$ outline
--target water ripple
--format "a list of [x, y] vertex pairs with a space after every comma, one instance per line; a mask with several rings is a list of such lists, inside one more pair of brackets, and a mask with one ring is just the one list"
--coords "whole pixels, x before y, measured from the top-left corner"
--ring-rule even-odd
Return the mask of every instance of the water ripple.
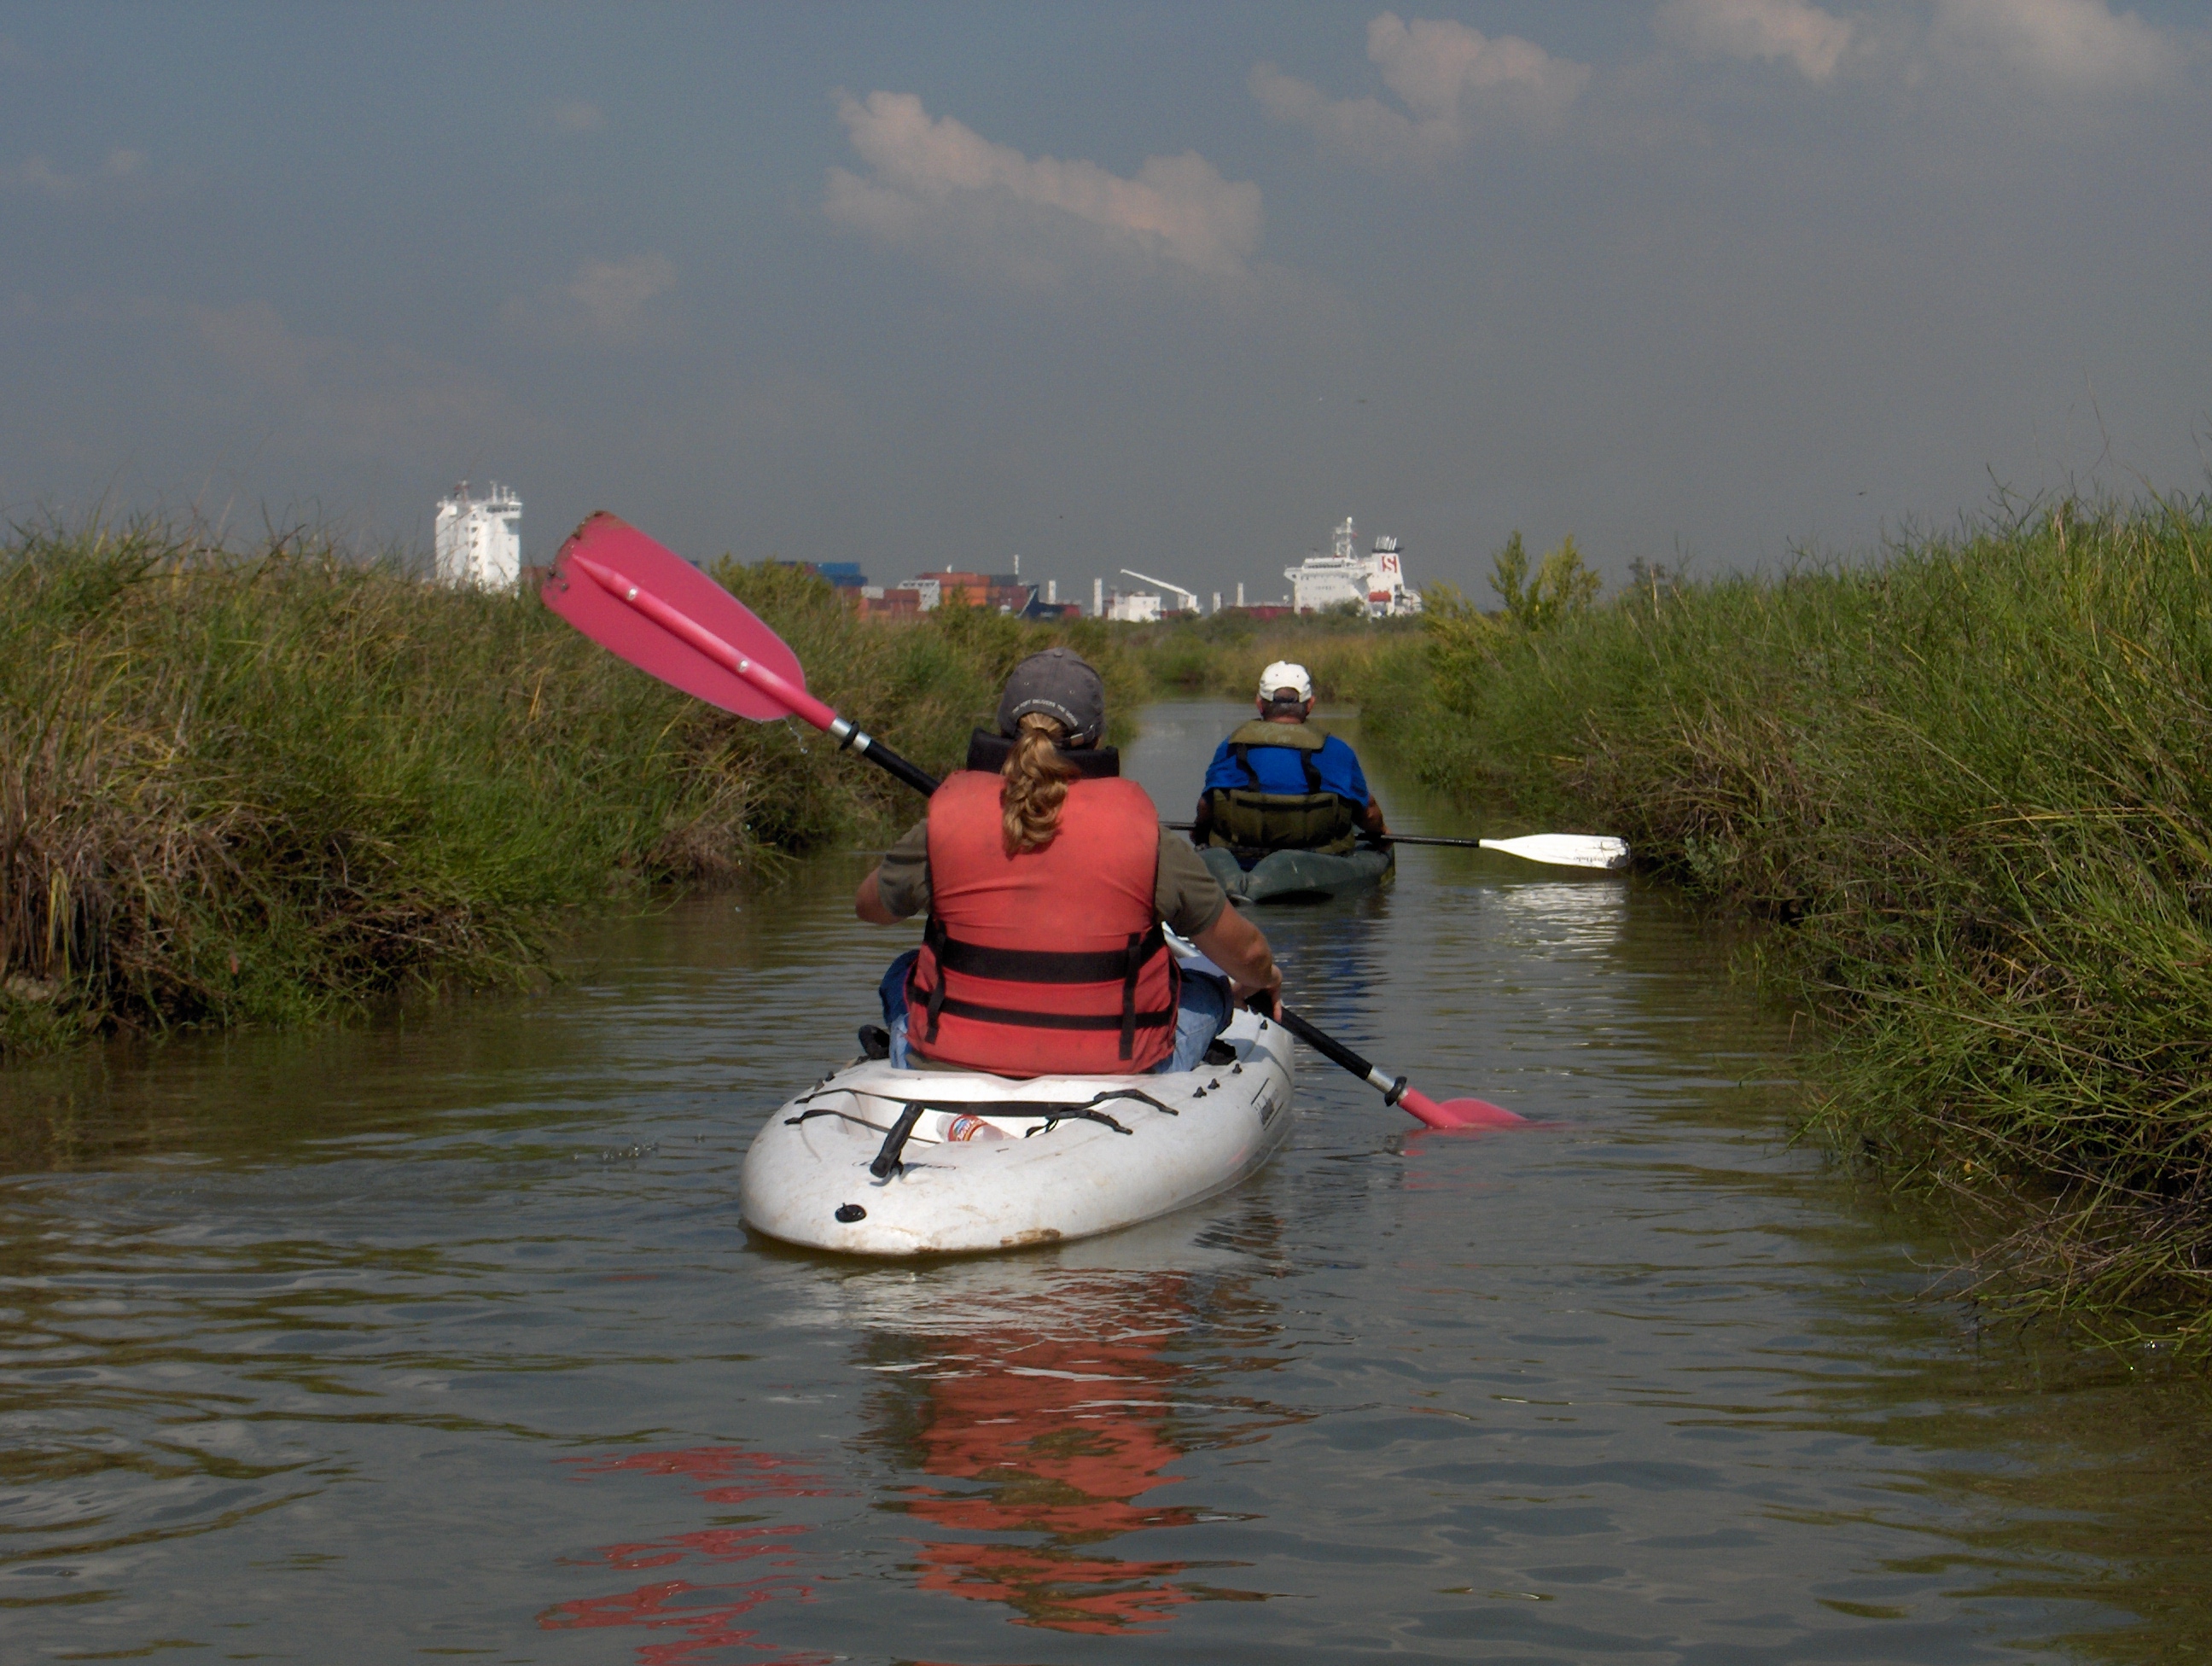
[[[0, 1181], [0, 1582], [11, 1658], [107, 1657], [185, 1645], [318, 1661], [474, 1652], [544, 1662], [1329, 1660], [1382, 1651], [1434, 1658], [1653, 1663], [2143, 1658], [2204, 1630], [2203, 1569], [2189, 1560], [2205, 1420], [2195, 1399], [2018, 1347], [1983, 1353], [1954, 1310], [1919, 1298], [1942, 1247], [1782, 1141], [1784, 1028], [1726, 983], [1727, 945], [1662, 895], [1613, 878], [1556, 878], [1477, 853], [1408, 849], [1390, 891], [1266, 921], [1316, 1020], [1429, 1087], [1505, 1099], [1543, 1122], [1514, 1136], [1431, 1136], [1311, 1060], [1284, 1157], [1238, 1191], [1177, 1219], [1018, 1258], [853, 1267], [746, 1240], [732, 1201], [746, 1141], [769, 1107], [850, 1053], [883, 960], [911, 934], [866, 933], [848, 920], [858, 861], [826, 859], [763, 908], [709, 897], [605, 930], [569, 984], [538, 999], [477, 1002], [374, 1031], [208, 1039], [9, 1073], [3, 1108], [64, 1131], [53, 1167]], [[1135, 762], [1178, 805], [1224, 708], [1164, 710]], [[1385, 781], [1395, 822], [1444, 831], [1444, 811]]]

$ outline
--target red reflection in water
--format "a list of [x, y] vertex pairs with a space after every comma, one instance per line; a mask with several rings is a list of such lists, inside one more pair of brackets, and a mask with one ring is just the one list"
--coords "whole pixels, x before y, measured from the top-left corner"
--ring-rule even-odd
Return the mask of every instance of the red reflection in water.
[[819, 1485], [819, 1476], [778, 1456], [731, 1446], [706, 1446], [677, 1450], [641, 1452], [588, 1459], [564, 1459], [558, 1462], [574, 1467], [576, 1479], [626, 1472], [657, 1475], [674, 1475], [694, 1481], [727, 1483], [697, 1494], [708, 1503], [739, 1503], [763, 1498], [835, 1497], [837, 1490]]
[[[793, 1652], [757, 1640], [757, 1630], [736, 1626], [735, 1620], [769, 1601], [807, 1601], [811, 1590], [795, 1574], [778, 1572], [703, 1585], [678, 1578], [649, 1583], [629, 1590], [560, 1602], [538, 1616], [542, 1630], [575, 1630], [636, 1626], [665, 1636], [637, 1646], [639, 1666], [672, 1666], [712, 1651], [738, 1648], [769, 1657], [758, 1666], [826, 1666], [835, 1657], [811, 1651]], [[724, 1505], [763, 1499], [833, 1496], [813, 1473], [775, 1456], [727, 1445], [562, 1460], [580, 1481], [623, 1474], [678, 1478], [693, 1483], [693, 1495], [709, 1504]], [[573, 1565], [606, 1566], [628, 1572], [692, 1564], [726, 1566], [751, 1562], [781, 1569], [795, 1566], [794, 1540], [808, 1529], [802, 1524], [714, 1528], [601, 1547], [588, 1559], [570, 1559]]]
[[1194, 1595], [1170, 1582], [1190, 1565], [1179, 1561], [1122, 1560], [1091, 1553], [1090, 1547], [1140, 1529], [1183, 1525], [1193, 1518], [1186, 1509], [1139, 1503], [1139, 1496], [1174, 1482], [1164, 1471], [1182, 1453], [1166, 1431], [1175, 1366], [1161, 1354], [1187, 1316], [1180, 1277], [1060, 1293], [1097, 1297], [1078, 1304], [1075, 1338], [1002, 1326], [947, 1340], [927, 1376], [904, 1379], [919, 1398], [908, 1405], [915, 1466], [933, 1475], [983, 1482], [981, 1492], [919, 1487], [908, 1493], [912, 1514], [962, 1532], [1031, 1535], [1028, 1544], [929, 1541], [921, 1545], [922, 1589], [1012, 1606], [1019, 1623], [1073, 1633], [1113, 1634], [1163, 1621]]
[[639, 1645], [635, 1652], [640, 1666], [672, 1666], [707, 1651], [740, 1647], [773, 1657], [761, 1666], [827, 1666], [836, 1657], [814, 1651], [780, 1651], [775, 1645], [757, 1642], [757, 1630], [735, 1627], [733, 1620], [763, 1603], [793, 1593], [773, 1588], [755, 1588], [740, 1597], [703, 1604], [678, 1601], [703, 1589], [683, 1579], [640, 1586], [630, 1591], [562, 1602], [538, 1617], [541, 1629], [562, 1630], [635, 1626], [683, 1633], [668, 1640]]

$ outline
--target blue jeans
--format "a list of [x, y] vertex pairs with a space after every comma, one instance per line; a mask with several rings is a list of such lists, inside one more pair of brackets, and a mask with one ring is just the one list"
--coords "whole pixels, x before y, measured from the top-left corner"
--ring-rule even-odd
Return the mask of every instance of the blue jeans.
[[[1174, 1052], [1151, 1073], [1168, 1073], [1196, 1069], [1208, 1045], [1228, 1025], [1233, 1009], [1231, 985], [1219, 976], [1185, 968], [1182, 975]], [[907, 1041], [907, 1018], [904, 987], [920, 952], [917, 948], [902, 953], [891, 963], [879, 984], [879, 996], [890, 1041], [890, 1061], [896, 1068], [910, 1068]]]

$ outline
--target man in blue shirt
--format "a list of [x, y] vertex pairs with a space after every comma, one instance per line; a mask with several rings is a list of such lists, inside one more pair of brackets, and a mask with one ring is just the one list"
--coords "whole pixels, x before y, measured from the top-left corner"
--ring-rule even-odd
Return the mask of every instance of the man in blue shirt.
[[1388, 836], [1382, 811], [1369, 788], [1353, 749], [1339, 738], [1324, 735], [1307, 725], [1314, 699], [1311, 679], [1303, 665], [1275, 661], [1263, 672], [1258, 692], [1258, 720], [1243, 724], [1219, 745], [1207, 770], [1193, 834], [1194, 844], [1232, 851], [1243, 866], [1275, 850], [1351, 851], [1362, 833], [1376, 841]]

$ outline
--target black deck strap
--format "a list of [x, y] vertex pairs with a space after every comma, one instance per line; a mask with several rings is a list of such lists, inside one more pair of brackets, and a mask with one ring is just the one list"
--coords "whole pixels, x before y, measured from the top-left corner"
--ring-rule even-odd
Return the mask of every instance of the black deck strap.
[[1100, 1122], [1122, 1134], [1133, 1131], [1096, 1109], [1102, 1104], [1121, 1099], [1139, 1101], [1165, 1115], [1179, 1117], [1180, 1110], [1141, 1090], [1132, 1088], [1105, 1089], [1079, 1105], [1062, 1102], [994, 1100], [947, 1100], [932, 1097], [923, 1108], [951, 1114], [958, 1113], [992, 1116], [1037, 1118], [1046, 1128], [1061, 1120], [1079, 1118]]
[[902, 1167], [899, 1156], [924, 1110], [929, 1107], [920, 1102], [908, 1102], [903, 1105], [900, 1116], [887, 1133], [878, 1154], [869, 1165], [870, 1173], [878, 1180], [887, 1179]]
[[1173, 1116], [1179, 1116], [1180, 1111], [1143, 1091], [1131, 1088], [1103, 1091], [1086, 1104], [1089, 1108], [1115, 1099], [1132, 1099], [1145, 1104], [1163, 1113]]
[[[1109, 745], [1073, 749], [1055, 748], [1060, 760], [1074, 767], [1080, 779], [1117, 778], [1121, 773], [1118, 750]], [[972, 732], [965, 766], [967, 769], [994, 774], [1001, 773], [1015, 744], [1011, 739], [980, 729]]]
[[807, 1106], [797, 1116], [784, 1119], [784, 1126], [798, 1126], [817, 1116], [835, 1116], [854, 1122], [872, 1129], [879, 1126], [871, 1122], [857, 1108], [843, 1109], [809, 1104], [809, 1101], [824, 1091], [857, 1099], [878, 1096], [860, 1094], [848, 1088], [830, 1088], [804, 1096], [792, 1102]]
[[1106, 1113], [1087, 1106], [1061, 1106], [1044, 1114], [1037, 1127], [1025, 1131], [1024, 1137], [1027, 1138], [1037, 1132], [1048, 1132], [1064, 1120], [1085, 1120], [1102, 1123], [1115, 1132], [1127, 1135], [1133, 1132]]
[[831, 1116], [845, 1118], [872, 1130], [879, 1126], [870, 1122], [856, 1110], [846, 1110], [823, 1107], [811, 1107], [796, 1116], [784, 1119], [783, 1126], [796, 1127], [817, 1116]]
[[1061, 1120], [1080, 1119], [1099, 1122], [1121, 1134], [1129, 1134], [1133, 1131], [1096, 1108], [1101, 1104], [1120, 1099], [1137, 1100], [1168, 1116], [1179, 1116], [1180, 1111], [1141, 1090], [1125, 1088], [1103, 1091], [1082, 1104], [1044, 1104], [1036, 1110], [1025, 1110], [1021, 1113], [1042, 1117], [1042, 1129], [1048, 1130]]
[[[1180, 1110], [1140, 1089], [1117, 1088], [1102, 1091], [1083, 1104], [1072, 1105], [1064, 1102], [931, 1099], [902, 1103], [902, 1116], [888, 1134], [878, 1163], [889, 1152], [896, 1167], [898, 1147], [902, 1147], [923, 1110], [992, 1116], [1035, 1117], [1048, 1128], [1062, 1120], [1079, 1118], [1100, 1122], [1122, 1134], [1133, 1131], [1097, 1110], [1097, 1106], [1119, 1099], [1135, 1100], [1170, 1116], [1179, 1116]], [[797, 1126], [815, 1116], [837, 1116], [874, 1127], [854, 1111], [811, 1105], [799, 1116], [784, 1119], [785, 1126]], [[820, 1090], [855, 1098], [879, 1097], [847, 1087]], [[799, 1103], [816, 1096], [809, 1093]]]

